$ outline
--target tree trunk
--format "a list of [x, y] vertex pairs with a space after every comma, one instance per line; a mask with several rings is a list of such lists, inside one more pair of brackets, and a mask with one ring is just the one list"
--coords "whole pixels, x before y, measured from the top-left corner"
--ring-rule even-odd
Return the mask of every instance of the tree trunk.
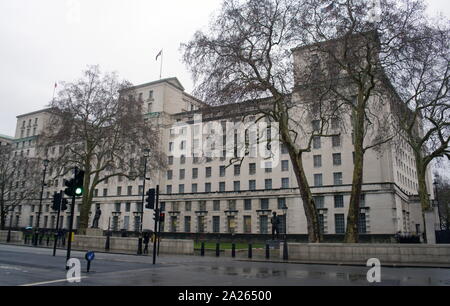
[[422, 211], [423, 225], [423, 238], [425, 243], [427, 243], [426, 228], [426, 222], [425, 213], [432, 210], [430, 199], [426, 182], [426, 166], [421, 155], [420, 151], [414, 150], [415, 152], [416, 163], [416, 167], [418, 183], [418, 193]]
[[359, 96], [357, 110], [353, 112], [354, 121], [354, 147], [355, 151], [353, 176], [351, 193], [348, 214], [346, 232], [344, 242], [347, 243], [358, 243], [359, 239], [359, 228], [358, 230], [360, 209], [360, 200], [362, 191], [364, 160], [364, 138], [365, 108], [360, 100], [363, 98]]
[[81, 236], [86, 234], [86, 230], [89, 226], [89, 220], [92, 202], [93, 196], [93, 188], [91, 185], [91, 181], [90, 177], [91, 169], [89, 166], [85, 166], [85, 174], [83, 188], [82, 204], [80, 214], [80, 222], [78, 232]]
[[302, 160], [302, 155], [298, 155], [291, 149], [289, 149], [289, 152], [299, 187], [305, 213], [306, 217], [308, 234], [308, 239], [310, 243], [320, 243], [322, 240], [319, 223], [317, 210], [314, 201], [305, 173]]
[[2, 188], [0, 196], [0, 228], [1, 230], [5, 230], [5, 225], [6, 222], [5, 217], [5, 208], [4, 193], [4, 189]]

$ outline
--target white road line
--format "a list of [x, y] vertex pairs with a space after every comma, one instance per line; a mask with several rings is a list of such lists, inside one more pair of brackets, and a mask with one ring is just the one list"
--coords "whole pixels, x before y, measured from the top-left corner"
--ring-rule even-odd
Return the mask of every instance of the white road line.
[[[59, 279], [61, 280], [56, 280], [44, 282], [35, 283], [20, 285], [21, 286], [27, 287], [30, 286], [37, 286], [49, 284], [64, 282], [67, 282], [67, 279]], [[82, 279], [88, 278], [85, 275], [83, 278], [83, 276], [79, 278]]]

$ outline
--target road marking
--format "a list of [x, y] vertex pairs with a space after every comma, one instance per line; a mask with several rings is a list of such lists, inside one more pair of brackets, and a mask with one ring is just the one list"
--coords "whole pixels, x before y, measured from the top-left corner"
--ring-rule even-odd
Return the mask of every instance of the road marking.
[[[49, 284], [64, 282], [67, 282], [67, 279], [59, 279], [61, 280], [56, 280], [44, 282], [35, 283], [20, 285], [21, 286], [27, 287], [30, 286], [37, 286]], [[82, 279], [88, 278], [85, 276], [83, 276], [79, 278]]]

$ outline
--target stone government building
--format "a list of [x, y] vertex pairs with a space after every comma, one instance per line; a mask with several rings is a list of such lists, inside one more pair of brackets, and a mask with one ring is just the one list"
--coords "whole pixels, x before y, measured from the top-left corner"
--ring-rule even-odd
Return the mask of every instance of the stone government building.
[[[132, 89], [138, 99], [144, 104], [145, 116], [152, 120], [157, 120], [162, 132], [162, 150], [167, 155], [168, 168], [159, 172], [149, 170], [152, 179], [146, 189], [159, 185], [161, 208], [166, 214], [163, 231], [181, 233], [229, 233], [266, 234], [270, 232], [270, 218], [273, 211], [281, 216], [283, 230], [290, 234], [307, 234], [306, 221], [295, 177], [289, 156], [284, 148], [280, 147], [279, 163], [260, 167], [264, 162], [261, 157], [246, 157], [241, 164], [228, 166], [229, 160], [225, 158], [203, 158], [188, 156], [174, 156], [174, 146], [180, 145], [175, 141], [176, 127], [196, 126], [195, 116], [202, 114], [205, 121], [221, 124], [234, 114], [243, 114], [248, 111], [245, 102], [230, 106], [210, 107], [185, 92], [183, 87], [175, 77], [136, 86]], [[381, 154], [371, 150], [365, 153], [363, 193], [360, 214], [360, 232], [368, 234], [423, 233], [423, 224], [420, 204], [417, 199], [417, 180], [413, 153], [404, 141], [399, 145], [387, 145]], [[353, 167], [353, 149], [351, 132], [342, 131], [341, 136], [314, 139], [312, 151], [304, 155], [305, 169], [320, 213], [319, 217], [324, 234], [345, 234], [347, 213], [350, 196]], [[138, 213], [142, 208], [143, 179], [131, 180], [117, 177], [101, 184], [95, 191], [95, 197], [91, 215], [91, 224], [96, 206], [100, 206], [102, 211], [99, 227], [106, 230], [110, 221], [111, 229], [133, 231], [139, 228]], [[34, 157], [36, 142], [49, 117], [48, 108], [38, 111], [18, 116], [14, 139], [3, 138], [15, 148], [15, 154]], [[52, 178], [54, 172], [50, 165], [48, 169], [41, 221], [42, 228], [55, 228], [57, 215], [50, 210], [53, 193], [64, 189], [63, 178]], [[14, 227], [36, 226], [39, 199], [23, 204], [14, 211]], [[143, 229], [153, 229], [153, 211], [145, 210]], [[69, 219], [67, 211], [61, 217], [63, 227], [67, 228]], [[302, 50], [295, 50], [294, 61], [302, 62]], [[60, 153], [56, 146], [49, 151], [50, 159]], [[432, 194], [431, 178], [429, 174], [428, 186]], [[75, 229], [79, 221], [77, 216], [74, 223]], [[79, 213], [79, 202], [74, 212]], [[388, 104], [383, 111], [390, 112]], [[248, 120], [255, 119], [248, 115]]]

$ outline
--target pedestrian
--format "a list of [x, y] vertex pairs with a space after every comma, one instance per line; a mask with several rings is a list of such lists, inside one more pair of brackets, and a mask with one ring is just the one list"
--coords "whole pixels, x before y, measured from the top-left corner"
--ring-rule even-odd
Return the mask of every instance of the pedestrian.
[[150, 234], [148, 232], [144, 232], [143, 243], [144, 241], [144, 249], [143, 253], [146, 254], [148, 254], [148, 247], [150, 240]]

